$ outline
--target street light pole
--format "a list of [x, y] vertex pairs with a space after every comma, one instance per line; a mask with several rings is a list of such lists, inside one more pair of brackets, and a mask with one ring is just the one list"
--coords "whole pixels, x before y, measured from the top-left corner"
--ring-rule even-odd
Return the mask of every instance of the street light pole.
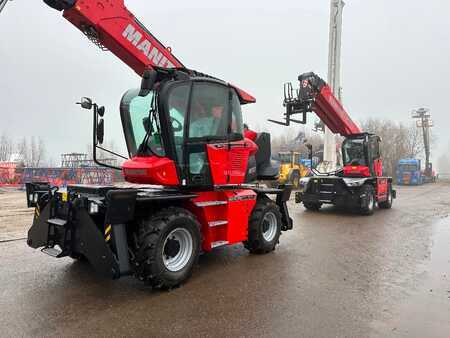
[[[329, 51], [328, 68], [328, 83], [336, 97], [341, 101], [341, 88], [340, 84], [341, 62], [341, 47], [342, 25], [344, 1], [340, 0], [331, 0], [330, 11]], [[328, 164], [329, 167], [334, 169], [337, 165], [336, 160], [336, 141], [335, 136], [328, 127], [325, 126], [324, 149], [324, 162]]]

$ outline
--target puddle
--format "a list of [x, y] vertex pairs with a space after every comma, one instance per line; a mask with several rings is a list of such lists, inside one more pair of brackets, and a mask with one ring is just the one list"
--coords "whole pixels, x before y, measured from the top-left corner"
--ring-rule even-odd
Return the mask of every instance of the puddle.
[[418, 269], [418, 274], [414, 281], [414, 285], [412, 290], [407, 290], [407, 296], [404, 301], [396, 305], [391, 313], [391, 319], [384, 323], [383, 328], [377, 327], [383, 332], [383, 336], [390, 331], [392, 336], [407, 337], [450, 337], [450, 217], [445, 217], [433, 224], [432, 242], [430, 250], [430, 255]]

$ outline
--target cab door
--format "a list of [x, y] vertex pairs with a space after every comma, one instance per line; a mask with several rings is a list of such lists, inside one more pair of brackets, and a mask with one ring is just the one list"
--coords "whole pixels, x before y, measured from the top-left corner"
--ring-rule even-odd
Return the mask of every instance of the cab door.
[[184, 173], [187, 185], [199, 187], [235, 184], [240, 184], [244, 182], [250, 152], [255, 150], [248, 141], [244, 140], [242, 116], [240, 108], [240, 103], [235, 90], [223, 84], [212, 81], [194, 81], [192, 87], [185, 136], [184, 161]]

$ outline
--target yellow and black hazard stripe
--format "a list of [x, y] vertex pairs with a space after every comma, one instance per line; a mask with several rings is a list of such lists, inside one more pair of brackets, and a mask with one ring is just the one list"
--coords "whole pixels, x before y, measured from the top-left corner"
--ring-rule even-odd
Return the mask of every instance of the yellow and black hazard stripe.
[[40, 210], [39, 205], [36, 205], [35, 210], [35, 218], [38, 218], [40, 215]]
[[109, 223], [109, 225], [106, 225], [105, 230], [105, 241], [108, 242], [111, 240], [111, 235], [112, 227]]

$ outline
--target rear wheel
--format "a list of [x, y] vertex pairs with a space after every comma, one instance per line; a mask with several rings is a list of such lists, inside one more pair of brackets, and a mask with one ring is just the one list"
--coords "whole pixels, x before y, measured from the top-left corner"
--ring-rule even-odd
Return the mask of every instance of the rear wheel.
[[274, 250], [276, 246], [279, 242], [279, 238], [281, 233], [281, 214], [277, 205], [270, 199], [266, 197], [258, 199], [257, 203], [253, 210], [249, 220], [248, 229], [248, 240], [244, 242], [244, 246], [252, 253], [260, 254], [267, 253]]
[[311, 211], [319, 211], [322, 205], [321, 203], [313, 203], [303, 202], [304, 207], [308, 210]]
[[392, 207], [393, 201], [392, 186], [390, 182], [388, 185], [388, 196], [386, 200], [387, 201], [385, 201], [378, 203], [378, 206], [383, 209], [389, 209]]
[[363, 198], [362, 204], [360, 208], [360, 213], [363, 215], [372, 215], [374, 212], [376, 202], [375, 199], [375, 191], [373, 186], [369, 184], [364, 184], [361, 189], [361, 195], [364, 195], [364, 200]]
[[158, 288], [171, 288], [177, 286], [189, 278], [199, 255], [201, 242], [200, 225], [194, 216], [188, 211], [181, 208], [176, 208], [172, 207], [160, 211], [149, 219], [143, 220], [139, 228], [138, 241], [138, 246], [136, 256], [136, 276], [153, 287]]

